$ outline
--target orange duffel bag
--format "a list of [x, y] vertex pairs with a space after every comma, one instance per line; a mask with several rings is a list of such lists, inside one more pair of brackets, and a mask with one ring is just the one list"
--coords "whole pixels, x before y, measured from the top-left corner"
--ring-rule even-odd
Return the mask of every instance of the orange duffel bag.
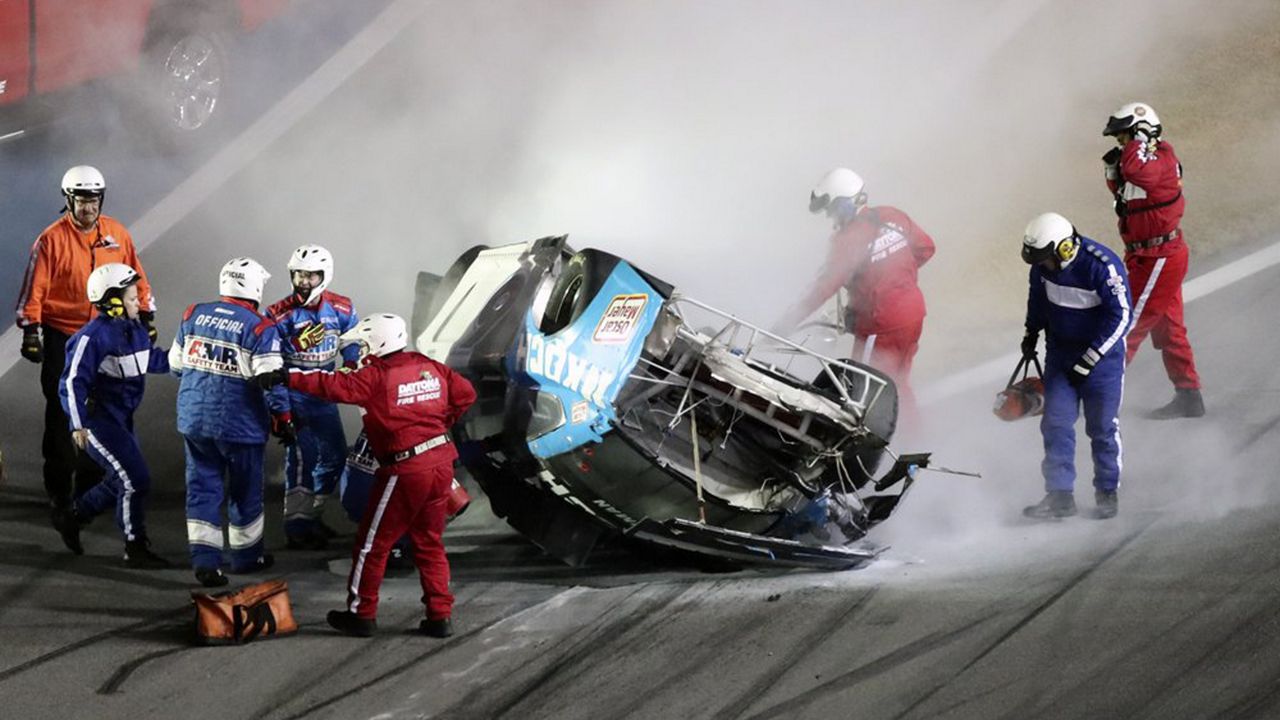
[[298, 630], [289, 601], [287, 584], [282, 579], [256, 583], [237, 590], [214, 593], [193, 590], [191, 594], [196, 609], [195, 626], [197, 643], [208, 645], [243, 644], [259, 638], [277, 637], [294, 633]]

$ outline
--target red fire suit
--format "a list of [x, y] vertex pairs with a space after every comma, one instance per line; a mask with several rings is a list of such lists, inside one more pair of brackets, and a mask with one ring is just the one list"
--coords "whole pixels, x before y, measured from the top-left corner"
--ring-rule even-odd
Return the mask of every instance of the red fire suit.
[[917, 283], [918, 271], [934, 254], [936, 249], [932, 238], [899, 209], [889, 206], [867, 207], [833, 233], [821, 274], [811, 289], [797, 305], [791, 318], [803, 319], [844, 286], [850, 294], [845, 326], [855, 335], [853, 359], [870, 365], [888, 374], [897, 384], [904, 418], [910, 423], [916, 415], [914, 397], [909, 384], [909, 375], [926, 314], [925, 301]]
[[448, 430], [474, 402], [477, 395], [469, 382], [446, 366], [417, 352], [401, 351], [382, 357], [371, 357], [368, 364], [354, 371], [289, 370], [289, 388], [326, 400], [359, 405], [365, 410], [364, 428], [371, 447], [380, 464], [358, 532], [349, 579], [348, 610], [364, 619], [376, 619], [379, 589], [391, 547], [408, 531], [420, 580], [428, 619], [450, 618], [454, 598], [449, 589], [449, 567], [442, 540], [456, 451], [449, 441], [414, 454], [415, 448], [438, 438], [447, 439]]
[[1182, 195], [1182, 169], [1171, 144], [1159, 140], [1153, 153], [1139, 140], [1132, 140], [1124, 146], [1119, 164], [1119, 180], [1107, 179], [1107, 185], [1116, 198], [1120, 233], [1125, 245], [1124, 259], [1129, 274], [1135, 323], [1127, 338], [1127, 361], [1131, 361], [1149, 333], [1154, 345], [1161, 352], [1167, 375], [1177, 389], [1200, 389], [1200, 384], [1183, 317], [1182, 284], [1188, 268], [1188, 248], [1179, 225], [1186, 202]]

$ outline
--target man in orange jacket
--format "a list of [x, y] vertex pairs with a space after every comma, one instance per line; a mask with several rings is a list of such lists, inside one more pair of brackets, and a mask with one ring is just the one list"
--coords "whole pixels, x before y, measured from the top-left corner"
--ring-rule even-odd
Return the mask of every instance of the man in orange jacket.
[[96, 168], [79, 165], [68, 170], [61, 181], [66, 205], [63, 216], [44, 230], [34, 243], [16, 309], [17, 323], [23, 332], [21, 356], [41, 366], [41, 386], [46, 401], [45, 424], [42, 446], [44, 485], [55, 510], [68, 508], [73, 498], [93, 487], [101, 478], [101, 470], [83, 454], [79, 460], [71, 438], [69, 419], [62, 408], [57, 386], [65, 366], [65, 350], [68, 339], [96, 314], [86, 294], [88, 276], [96, 268], [111, 263], [123, 263], [139, 274], [140, 317], [154, 342], [155, 301], [128, 230], [118, 221], [102, 214], [106, 180]]

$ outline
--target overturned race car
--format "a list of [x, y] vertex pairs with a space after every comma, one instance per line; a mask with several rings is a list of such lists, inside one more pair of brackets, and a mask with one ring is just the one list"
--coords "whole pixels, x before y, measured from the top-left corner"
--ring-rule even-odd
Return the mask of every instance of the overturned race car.
[[929, 455], [900, 455], [881, 478], [873, 479], [897, 422], [897, 392], [892, 380], [868, 366], [826, 357], [699, 302], [618, 257], [593, 249], [574, 252], [563, 236], [465, 252], [443, 277], [420, 273], [413, 325], [416, 348], [467, 375], [478, 391], [478, 403], [454, 432], [462, 462], [490, 499], [492, 511], [545, 550], [573, 565], [585, 564], [597, 544], [611, 537], [735, 562], [844, 569], [872, 560], [881, 550], [862, 539], [871, 528], [891, 515]]

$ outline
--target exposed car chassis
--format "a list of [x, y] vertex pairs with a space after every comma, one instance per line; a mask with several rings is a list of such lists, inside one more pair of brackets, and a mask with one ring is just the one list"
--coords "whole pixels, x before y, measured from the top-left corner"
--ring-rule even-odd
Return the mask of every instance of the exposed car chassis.
[[416, 347], [467, 375], [478, 391], [478, 403], [454, 432], [463, 463], [488, 496], [495, 513], [544, 549], [572, 564], [582, 564], [606, 536], [739, 562], [841, 569], [865, 563], [881, 550], [862, 540], [870, 528], [889, 517], [929, 455], [901, 456], [877, 482], [872, 480], [896, 425], [897, 395], [892, 380], [868, 366], [823, 356], [691, 298], [615, 256], [597, 250], [573, 251], [562, 236], [495, 248], [472, 248], [442, 278], [421, 274], [413, 322]]

